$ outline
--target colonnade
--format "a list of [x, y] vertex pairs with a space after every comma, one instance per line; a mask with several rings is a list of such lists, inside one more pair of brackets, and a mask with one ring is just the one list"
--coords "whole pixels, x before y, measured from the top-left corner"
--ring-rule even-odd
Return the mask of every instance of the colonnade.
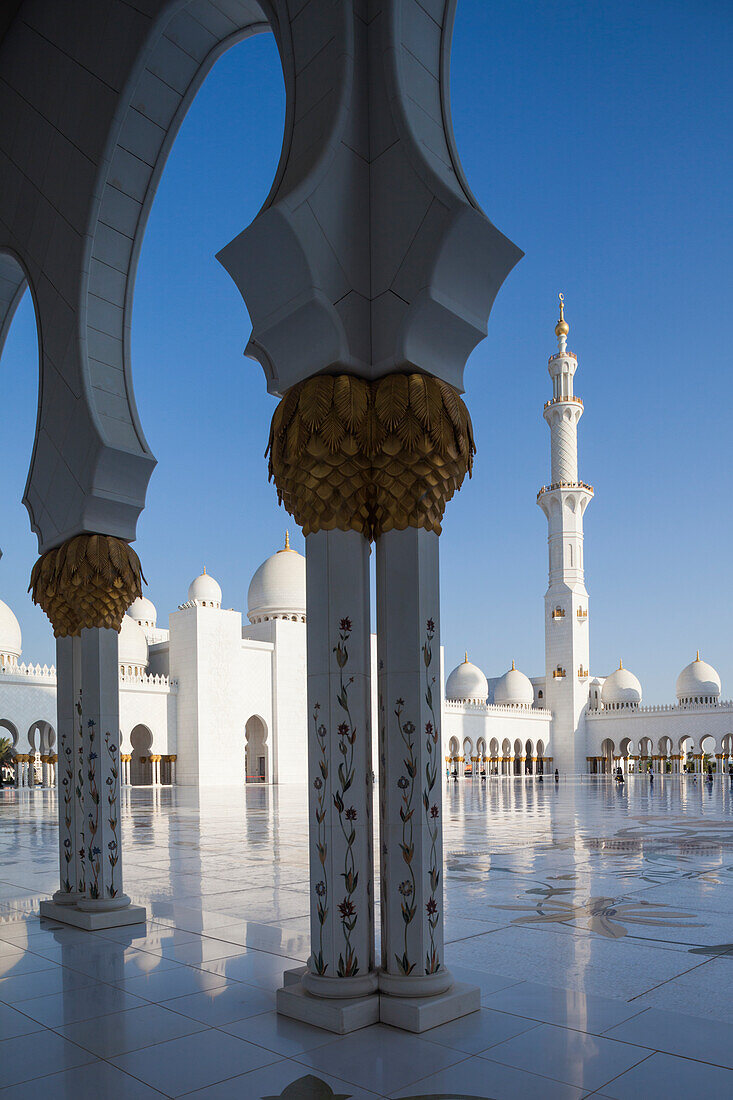
[[[502, 776], [547, 774], [553, 770], [553, 757], [534, 754], [530, 756], [523, 754], [518, 756], [513, 755], [493, 756], [470, 756], [468, 762], [463, 755], [446, 755], [444, 760], [450, 774], [456, 771], [464, 778], [478, 778], [484, 770], [487, 776]], [[520, 772], [515, 772], [515, 767], [519, 763]], [[471, 768], [470, 775], [466, 770], [469, 763]]]
[[[16, 788], [31, 788], [35, 787], [50, 788], [56, 786], [56, 765], [58, 758], [56, 754], [41, 754], [37, 757], [35, 753], [24, 754], [16, 753], [13, 759], [13, 766]], [[40, 783], [37, 779], [37, 771], [38, 763], [40, 763]]]
[[[146, 757], [141, 757], [141, 763], [150, 762], [152, 771], [151, 786], [174, 786], [176, 782], [176, 770], [177, 754], [154, 754]], [[120, 753], [121, 782], [122, 786], [131, 786], [131, 769], [132, 753]], [[161, 765], [166, 765], [168, 769], [168, 778], [164, 781]]]

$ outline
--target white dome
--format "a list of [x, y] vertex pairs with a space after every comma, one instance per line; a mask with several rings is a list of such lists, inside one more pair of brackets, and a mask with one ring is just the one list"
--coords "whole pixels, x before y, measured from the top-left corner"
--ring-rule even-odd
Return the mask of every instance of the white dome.
[[142, 627], [155, 627], [157, 619], [157, 611], [153, 603], [146, 597], [142, 596], [135, 599], [127, 611], [127, 615], [129, 616]]
[[194, 579], [189, 586], [187, 599], [189, 603], [193, 603], [203, 606], [221, 607], [222, 593], [220, 586], [204, 569], [203, 573]]
[[601, 695], [603, 706], [615, 709], [626, 707], [638, 706], [642, 699], [642, 689], [638, 678], [620, 664], [619, 668], [604, 680]]
[[676, 694], [679, 702], [691, 702], [695, 701], [708, 702], [719, 699], [721, 692], [721, 680], [716, 670], [709, 664], [699, 659], [699, 650], [696, 659], [684, 668], [678, 676], [676, 684]]
[[497, 682], [494, 689], [494, 703], [511, 706], [531, 706], [534, 701], [534, 689], [532, 683], [526, 675], [516, 668], [513, 660], [512, 666]]
[[253, 623], [273, 618], [293, 618], [304, 619], [306, 614], [306, 558], [289, 546], [289, 537], [286, 533], [285, 547], [264, 561], [254, 574], [250, 583], [247, 596], [248, 616]]
[[132, 666], [145, 669], [148, 663], [148, 646], [144, 631], [130, 615], [124, 615], [119, 635], [118, 652], [119, 665]]
[[488, 692], [488, 684], [485, 676], [481, 669], [469, 662], [466, 654], [464, 662], [455, 668], [448, 677], [446, 684], [446, 698], [452, 700], [486, 703]]
[[22, 650], [22, 638], [19, 624], [14, 614], [7, 604], [0, 600], [0, 654], [4, 657], [19, 658]]

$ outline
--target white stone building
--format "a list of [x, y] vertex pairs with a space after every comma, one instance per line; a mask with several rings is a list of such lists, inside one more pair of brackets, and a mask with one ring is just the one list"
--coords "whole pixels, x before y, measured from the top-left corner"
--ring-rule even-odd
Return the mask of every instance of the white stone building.
[[[493, 775], [608, 773], [613, 769], [671, 771], [725, 767], [733, 755], [733, 703], [722, 702], [719, 674], [698, 657], [679, 674], [675, 704], [642, 707], [642, 687], [636, 676], [621, 666], [607, 677], [590, 675], [588, 594], [584, 576], [583, 517], [594, 490], [578, 477], [577, 428], [584, 405], [573, 389], [578, 357], [567, 348], [568, 327], [561, 302], [557, 352], [548, 359], [553, 392], [543, 411], [551, 433], [551, 480], [536, 496], [548, 522], [548, 587], [544, 599], [545, 673], [531, 679], [513, 665], [504, 675], [489, 679], [467, 658], [446, 678], [442, 701], [442, 742], [446, 771], [457, 776]], [[223, 608], [220, 585], [205, 571], [190, 584], [186, 601], [170, 614], [167, 630], [158, 626], [155, 605], [145, 597], [135, 600], [125, 617], [119, 638], [120, 722], [123, 780], [133, 784], [231, 785], [247, 781], [275, 783], [302, 782], [307, 774], [306, 634], [305, 558], [290, 548], [287, 536], [285, 547], [267, 559], [252, 576], [245, 613]], [[13, 742], [16, 780], [22, 785], [53, 782], [56, 733], [56, 669], [21, 663], [21, 630], [12, 610], [0, 601], [0, 722]], [[374, 770], [376, 774], [377, 638], [371, 635]], [[442, 651], [440, 682], [444, 680]]]
[[[247, 615], [222, 607], [222, 591], [216, 580], [204, 571], [189, 587], [186, 601], [170, 614], [168, 629], [158, 627], [155, 605], [145, 597], [135, 600], [125, 617], [119, 637], [121, 761], [124, 781], [138, 784], [230, 785], [249, 781], [302, 782], [307, 768], [305, 725], [306, 655], [305, 558], [290, 548], [287, 538], [285, 548], [266, 560], [253, 576], [249, 589]], [[0, 602], [0, 724], [12, 740], [17, 782], [21, 785], [52, 784], [56, 739], [56, 669], [21, 664], [21, 630], [12, 610]]]
[[591, 676], [589, 648], [590, 621], [584, 571], [583, 517], [595, 491], [578, 477], [577, 430], [584, 403], [574, 394], [573, 385], [578, 360], [567, 347], [568, 327], [560, 295], [560, 317], [555, 329], [559, 350], [550, 357], [548, 368], [553, 384], [552, 397], [545, 403], [544, 415], [551, 432], [551, 481], [540, 489], [536, 498], [548, 521], [548, 586], [545, 596], [545, 675], [530, 679], [513, 666], [501, 677], [488, 680], [480, 669], [466, 660], [448, 675], [443, 708], [443, 745], [447, 769], [456, 775], [548, 773], [556, 768], [561, 774], [608, 773], [620, 766], [624, 772], [639, 770], [666, 771], [721, 769], [729, 765], [733, 756], [733, 702], [721, 702], [721, 682], [716, 670], [698, 657], [681, 671], [676, 683], [676, 704], [643, 707], [641, 683], [623, 664], [608, 676]]

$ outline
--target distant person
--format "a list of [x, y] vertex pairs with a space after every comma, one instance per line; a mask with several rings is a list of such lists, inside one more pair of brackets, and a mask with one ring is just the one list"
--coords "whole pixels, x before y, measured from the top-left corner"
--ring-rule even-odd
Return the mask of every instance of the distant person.
[[556, 767], [554, 774], [555, 783], [557, 784], [559, 781], [559, 773], [557, 768]]
[[538, 778], [538, 783], [543, 783], [543, 774], [541, 773], [539, 773]]

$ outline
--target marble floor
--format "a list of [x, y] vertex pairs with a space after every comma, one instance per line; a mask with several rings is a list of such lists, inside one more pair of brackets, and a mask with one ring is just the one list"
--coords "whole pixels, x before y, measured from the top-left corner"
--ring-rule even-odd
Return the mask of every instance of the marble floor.
[[449, 783], [444, 793], [446, 959], [455, 976], [481, 985], [482, 1011], [417, 1036], [378, 1025], [342, 1038], [274, 1014], [275, 994], [283, 969], [303, 963], [309, 951], [305, 788], [251, 787], [241, 791], [124, 788], [123, 837], [126, 890], [149, 910], [148, 925], [94, 933], [38, 921], [38, 902], [58, 887], [55, 792], [0, 790], [0, 1097], [106, 1099], [184, 1096], [246, 1100], [363, 1100], [378, 1097], [550, 1100], [565, 1098], [727, 1098], [733, 1097], [733, 787], [719, 776], [711, 787], [686, 777], [632, 778], [621, 791], [604, 778], [539, 783], [531, 778]]

